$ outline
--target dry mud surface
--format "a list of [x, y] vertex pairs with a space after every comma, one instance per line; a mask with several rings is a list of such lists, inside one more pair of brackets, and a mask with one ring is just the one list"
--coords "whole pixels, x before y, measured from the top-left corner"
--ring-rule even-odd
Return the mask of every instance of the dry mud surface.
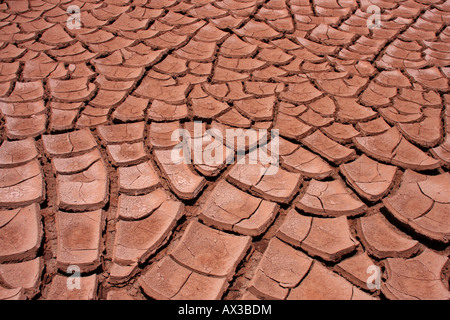
[[[450, 1], [437, 0], [110, 0], [100, 1], [35, 0], [0, 2], [0, 299], [449, 299], [450, 183], [450, 97], [448, 93], [450, 70]], [[218, 163], [174, 163], [170, 155], [176, 143], [170, 137], [176, 129], [187, 129], [206, 151], [211, 128], [222, 133], [235, 128], [279, 131], [278, 170], [275, 174], [264, 174], [268, 163], [227, 163], [225, 158], [236, 153], [236, 149], [222, 146], [223, 156]], [[367, 26], [374, 21], [371, 4], [381, 9], [380, 22], [374, 29]], [[248, 144], [247, 153], [263, 147]], [[201, 121], [200, 130], [194, 131], [196, 120]]]

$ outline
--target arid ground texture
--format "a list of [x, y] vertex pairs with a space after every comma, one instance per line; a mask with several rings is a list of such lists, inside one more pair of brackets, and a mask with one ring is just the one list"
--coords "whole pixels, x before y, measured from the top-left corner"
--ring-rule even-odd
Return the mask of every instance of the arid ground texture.
[[[0, 1], [0, 299], [214, 299], [237, 300], [276, 299], [450, 299], [450, 172], [450, 1], [436, 0], [60, 0]], [[174, 162], [173, 150], [183, 151], [173, 133], [185, 128], [202, 155], [214, 155], [216, 162], [188, 161]], [[222, 139], [229, 130], [244, 138], [251, 131], [257, 140], [231, 146]], [[252, 155], [265, 153], [278, 160], [278, 167], [262, 158], [251, 164]], [[239, 154], [243, 154], [243, 161], [226, 161]]]

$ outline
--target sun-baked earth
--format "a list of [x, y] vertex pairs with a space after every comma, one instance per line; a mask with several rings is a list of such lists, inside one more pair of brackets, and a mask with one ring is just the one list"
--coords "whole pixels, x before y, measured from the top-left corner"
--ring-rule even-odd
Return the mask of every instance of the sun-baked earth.
[[[450, 1], [440, 0], [100, 0], [13, 0], [0, 2], [0, 299], [450, 299], [449, 283], [450, 201], [450, 24]], [[264, 162], [227, 164], [226, 158], [237, 151], [224, 146], [224, 160], [217, 165], [173, 163], [170, 153], [177, 142], [171, 140], [172, 131], [183, 128], [191, 132], [194, 139], [210, 138], [205, 129], [278, 129], [280, 134], [279, 155], [281, 166], [275, 175], [264, 175]], [[371, 4], [381, 9], [379, 29], [367, 27], [374, 19]], [[202, 121], [202, 132], [194, 132], [194, 120]], [[380, 268], [380, 286], [374, 288]]]

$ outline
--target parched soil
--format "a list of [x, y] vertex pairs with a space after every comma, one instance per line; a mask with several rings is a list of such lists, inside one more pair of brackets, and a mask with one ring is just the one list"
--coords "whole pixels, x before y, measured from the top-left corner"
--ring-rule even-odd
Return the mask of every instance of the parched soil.
[[[224, 299], [228, 300], [285, 299], [450, 299], [450, 173], [450, 1], [441, 0], [112, 0], [98, 1], [44, 0], [10, 1], [0, 4], [0, 299]], [[191, 136], [184, 146], [193, 147], [191, 155], [180, 147], [179, 130]], [[225, 139], [230, 131], [244, 138], [231, 141]], [[175, 161], [174, 154], [183, 155], [186, 161]]]

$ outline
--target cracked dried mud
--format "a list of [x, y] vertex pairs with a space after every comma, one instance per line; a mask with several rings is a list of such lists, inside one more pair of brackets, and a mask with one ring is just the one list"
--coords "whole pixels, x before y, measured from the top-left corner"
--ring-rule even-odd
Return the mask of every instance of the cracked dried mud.
[[[450, 173], [450, 1], [438, 0], [56, 0], [4, 1], [0, 2], [0, 299], [225, 299], [450, 299]], [[185, 129], [206, 153], [210, 141], [221, 142], [208, 128], [225, 136], [226, 129], [238, 129], [279, 130], [279, 170], [271, 176], [265, 163], [229, 163], [229, 157], [245, 151], [247, 160], [261, 145], [245, 145], [245, 150], [221, 144], [216, 163], [173, 163], [172, 150], [178, 143], [170, 138], [177, 129]], [[369, 5], [380, 7], [380, 27], [368, 28]], [[368, 284], [374, 266], [381, 270], [379, 288]], [[78, 289], [67, 285], [74, 270], [81, 273]], [[257, 139], [264, 142], [268, 137], [260, 134]], [[198, 131], [196, 121], [203, 121]]]

